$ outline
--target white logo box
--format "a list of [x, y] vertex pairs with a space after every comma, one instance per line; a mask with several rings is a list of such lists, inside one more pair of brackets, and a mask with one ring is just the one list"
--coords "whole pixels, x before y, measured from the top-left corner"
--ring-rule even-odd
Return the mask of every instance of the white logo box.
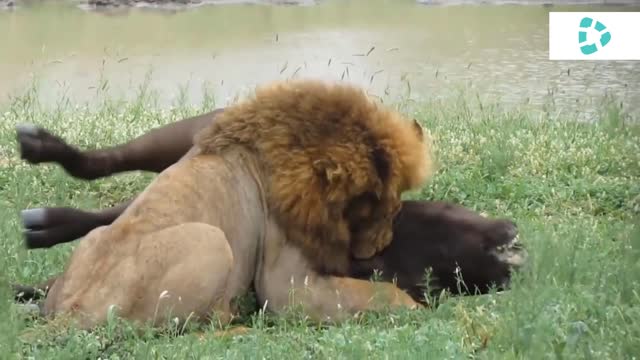
[[[640, 60], [640, 12], [549, 12], [549, 60]], [[590, 54], [584, 54], [581, 50], [581, 46], [599, 42], [600, 36], [608, 31], [610, 39], [604, 47], [597, 43], [598, 50]], [[580, 28], [581, 20], [586, 17], [593, 19], [590, 29]], [[581, 31], [587, 31], [587, 40], [581, 43], [579, 33]], [[604, 30], [599, 31], [594, 28], [598, 21], [605, 26]]]

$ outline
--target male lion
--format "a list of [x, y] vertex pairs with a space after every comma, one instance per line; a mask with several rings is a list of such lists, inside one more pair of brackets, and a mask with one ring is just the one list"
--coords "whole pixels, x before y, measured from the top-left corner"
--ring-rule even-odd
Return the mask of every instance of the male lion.
[[411, 297], [391, 283], [376, 284], [358, 279], [336, 276], [349, 273], [349, 256], [367, 256], [385, 247], [391, 241], [391, 223], [400, 206], [400, 193], [419, 186], [432, 174], [429, 144], [419, 125], [369, 100], [363, 92], [351, 86], [307, 80], [278, 83], [258, 89], [253, 98], [231, 106], [213, 123], [198, 133], [194, 146], [183, 158], [160, 173], [114, 222], [90, 231], [74, 251], [63, 274], [54, 281], [43, 304], [44, 315], [68, 313], [85, 329], [104, 321], [111, 307], [123, 318], [157, 325], [171, 318], [201, 320], [215, 314], [224, 320], [229, 318], [231, 299], [244, 293], [253, 282], [259, 301], [276, 313], [291, 305], [300, 305], [310, 319], [339, 321], [356, 312], [389, 306], [414, 307], [419, 305]]
[[[432, 269], [431, 295], [443, 288], [455, 294], [486, 293], [492, 284], [504, 289], [509, 282], [512, 270], [521, 266], [526, 258], [526, 250], [517, 243], [517, 228], [513, 222], [505, 219], [489, 219], [459, 205], [427, 201], [405, 201], [393, 224], [393, 241], [383, 251], [368, 259], [352, 259], [348, 276], [368, 280], [376, 270], [381, 270], [380, 278], [387, 281], [396, 280], [399, 287], [409, 293], [415, 301], [425, 303], [424, 273], [426, 269]], [[21, 157], [31, 163], [56, 162], [69, 173], [78, 178], [93, 179], [131, 170], [161, 171], [177, 161], [191, 148], [193, 136], [200, 130], [214, 121], [223, 109], [217, 110], [156, 128], [126, 143], [110, 148], [81, 151], [44, 129], [29, 125], [20, 125], [17, 130]], [[83, 236], [96, 227], [111, 224], [131, 202], [126, 202], [114, 207], [97, 211], [87, 211], [64, 207], [53, 207], [23, 210], [22, 215], [25, 231], [25, 241], [28, 248], [41, 248], [72, 241]], [[37, 300], [46, 293], [54, 277], [37, 286], [15, 286], [17, 301]]]

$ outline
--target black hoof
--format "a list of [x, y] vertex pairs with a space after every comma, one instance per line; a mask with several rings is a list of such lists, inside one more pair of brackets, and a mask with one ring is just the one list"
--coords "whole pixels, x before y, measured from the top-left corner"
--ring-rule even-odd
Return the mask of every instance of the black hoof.
[[51, 240], [49, 234], [47, 230], [27, 230], [23, 232], [23, 234], [25, 247], [28, 249], [32, 249], [49, 248], [54, 246], [57, 244]]
[[33, 124], [27, 123], [16, 125], [17, 140], [18, 140], [20, 155], [22, 159], [30, 163], [35, 164], [42, 162], [40, 158], [42, 153], [43, 141], [42, 136], [45, 131]]
[[60, 138], [52, 134], [46, 130], [33, 124], [24, 123], [16, 126], [17, 140], [19, 145], [20, 155], [22, 159], [34, 164], [49, 162], [56, 162], [63, 163], [75, 160], [78, 156], [77, 151]]
[[38, 289], [32, 286], [17, 285], [13, 284], [12, 288], [14, 292], [14, 302], [22, 303], [39, 300], [46, 296], [46, 292]]

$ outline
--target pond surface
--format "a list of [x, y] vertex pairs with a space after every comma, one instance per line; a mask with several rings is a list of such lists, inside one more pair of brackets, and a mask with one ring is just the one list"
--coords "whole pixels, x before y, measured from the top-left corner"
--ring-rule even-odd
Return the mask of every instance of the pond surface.
[[364, 86], [373, 94], [390, 97], [439, 98], [457, 95], [461, 88], [475, 99], [477, 94], [483, 99], [500, 101], [505, 104], [538, 106], [549, 102], [551, 97], [560, 109], [590, 109], [606, 94], [614, 94], [637, 119], [640, 108], [640, 62], [577, 62], [548, 60], [548, 14], [549, 10], [640, 11], [640, 7], [586, 6], [558, 7], [503, 5], [424, 6], [410, 0], [326, 0], [315, 6], [216, 5], [175, 12], [144, 9], [133, 9], [115, 13], [89, 12], [71, 4], [45, 2], [0, 13], [0, 103], [6, 103], [12, 94], [20, 94], [37, 79], [40, 99], [46, 104], [54, 104], [63, 96], [78, 104], [94, 100], [99, 92], [117, 97], [134, 98], [143, 84], [158, 92], [160, 105], [169, 106], [186, 97], [190, 103], [201, 104], [204, 86], [209, 88], [220, 107], [256, 85], [275, 79], [309, 76], [353, 81]]

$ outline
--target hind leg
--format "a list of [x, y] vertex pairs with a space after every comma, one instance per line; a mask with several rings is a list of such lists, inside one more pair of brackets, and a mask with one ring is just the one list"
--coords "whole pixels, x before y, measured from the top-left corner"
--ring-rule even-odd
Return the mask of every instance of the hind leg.
[[54, 276], [39, 284], [34, 286], [26, 285], [15, 284], [11, 284], [11, 287], [14, 294], [14, 301], [19, 303], [24, 302], [30, 302], [40, 300], [46, 297], [49, 289], [53, 284], [56, 280], [58, 276]]
[[43, 312], [45, 316], [67, 314], [82, 328], [89, 329], [105, 322], [110, 309], [114, 309], [116, 315], [127, 320], [162, 327], [177, 318], [178, 324], [215, 320], [226, 324], [231, 317], [227, 288], [234, 261], [231, 249], [224, 234], [219, 228], [201, 223], [185, 223], [147, 234], [140, 238], [138, 234], [130, 234], [131, 238], [121, 239], [122, 245], [113, 249], [114, 236], [120, 236], [120, 232], [113, 232], [107, 227], [100, 228], [88, 235], [92, 237], [81, 242], [72, 255], [66, 270], [53, 284], [44, 302]]
[[111, 224], [129, 205], [133, 201], [131, 200], [119, 204], [113, 207], [95, 211], [85, 211], [78, 209], [66, 207], [51, 207], [28, 209], [22, 211], [21, 216], [24, 228], [23, 233], [26, 247], [29, 249], [44, 248], [49, 248], [59, 244], [73, 241], [85, 235], [97, 227]]
[[234, 262], [232, 251], [225, 235], [219, 228], [203, 223], [187, 223], [168, 228], [147, 236], [142, 241], [136, 256], [140, 282], [135, 285], [145, 287], [144, 299], [131, 308], [130, 318], [142, 320], [153, 318], [156, 325], [166, 320], [165, 314], [172, 319], [176, 317], [182, 322], [191, 318], [196, 321], [213, 320], [225, 324], [231, 320], [230, 303], [227, 292], [228, 281]]
[[158, 172], [163, 170], [180, 159], [192, 146], [193, 136], [201, 129], [212, 122], [217, 114], [223, 110], [218, 109], [214, 111], [156, 128], [141, 136], [126, 143], [110, 148], [85, 151], [80, 150], [44, 129], [31, 124], [21, 124], [16, 127], [17, 137], [20, 148], [21, 158], [33, 164], [52, 162], [60, 165], [71, 175], [75, 177], [88, 180], [95, 179], [126, 171], [139, 170]]
[[49, 248], [59, 244], [70, 242], [84, 236], [92, 230], [100, 226], [109, 225], [123, 213], [132, 201], [128, 201], [112, 207], [96, 211], [86, 211], [78, 209], [66, 207], [48, 207], [23, 210], [20, 214], [24, 228], [24, 239], [27, 249]]

